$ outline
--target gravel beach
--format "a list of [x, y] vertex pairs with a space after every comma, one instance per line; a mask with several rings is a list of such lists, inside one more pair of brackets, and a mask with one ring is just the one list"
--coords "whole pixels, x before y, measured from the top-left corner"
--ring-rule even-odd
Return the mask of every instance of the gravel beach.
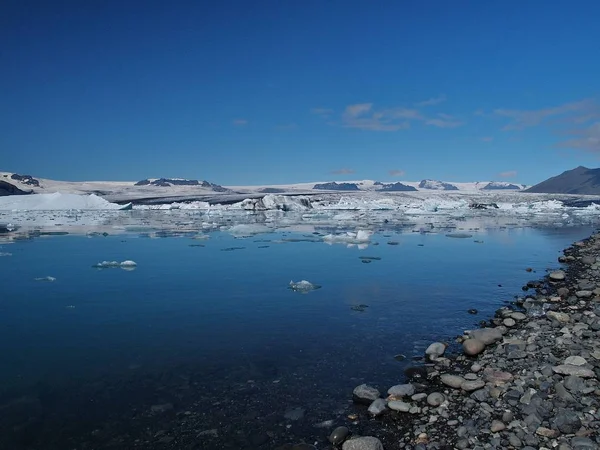
[[[543, 279], [529, 282], [523, 287], [524, 295], [497, 311], [495, 317], [480, 329], [467, 331], [452, 343], [433, 343], [426, 351], [426, 365], [406, 370], [407, 381], [382, 392], [368, 385], [357, 386], [353, 393], [356, 415], [350, 414], [346, 426], [335, 430], [330, 437], [333, 446], [344, 450], [417, 449], [487, 449], [491, 448], [584, 450], [600, 448], [600, 414], [598, 410], [600, 397], [600, 233], [595, 233], [590, 238], [573, 244], [557, 259], [563, 268], [547, 273]], [[280, 448], [310, 448], [305, 446], [285, 446]]]

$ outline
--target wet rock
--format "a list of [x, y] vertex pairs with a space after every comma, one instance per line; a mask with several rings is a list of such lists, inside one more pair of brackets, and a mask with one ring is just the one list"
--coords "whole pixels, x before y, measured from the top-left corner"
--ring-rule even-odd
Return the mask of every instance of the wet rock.
[[554, 438], [558, 436], [559, 435], [558, 431], [544, 427], [539, 426], [536, 430], [536, 434], [548, 438]]
[[463, 346], [463, 350], [465, 354], [470, 356], [474, 356], [482, 352], [485, 348], [485, 344], [481, 341], [477, 339], [472, 338], [464, 341], [462, 345]]
[[451, 387], [456, 389], [460, 388], [462, 384], [466, 381], [463, 377], [457, 375], [445, 374], [444, 374], [440, 376], [440, 381], [444, 384]]
[[497, 328], [481, 328], [483, 329], [478, 329], [471, 331], [470, 336], [474, 339], [476, 339], [482, 342], [486, 345], [492, 344], [502, 339], [503, 336], [501, 331]]
[[564, 387], [570, 391], [575, 393], [579, 393], [585, 389], [585, 383], [583, 379], [577, 376], [572, 375], [566, 377], [564, 381]]
[[410, 384], [400, 384], [402, 385], [397, 385], [393, 386], [387, 391], [389, 395], [396, 397], [401, 397], [410, 396], [414, 394], [415, 393], [415, 389], [414, 385]]
[[431, 359], [434, 359], [444, 354], [446, 348], [445, 344], [438, 342], [436, 342], [429, 345], [425, 352]]
[[368, 436], [364, 437], [359, 437], [355, 438], [345, 441], [342, 447], [342, 450], [384, 450], [383, 446], [380, 440], [374, 437]]
[[437, 392], [433, 392], [427, 396], [427, 404], [431, 406], [436, 407], [442, 404], [446, 399], [445, 395], [441, 393]]
[[406, 402], [395, 400], [392, 401], [388, 402], [388, 408], [395, 411], [402, 412], [409, 412], [412, 406]]
[[304, 417], [305, 411], [303, 408], [297, 407], [298, 408], [291, 409], [285, 412], [284, 417], [284, 418], [289, 420], [296, 421], [301, 419]]
[[516, 321], [522, 321], [526, 319], [527, 317], [524, 313], [518, 312], [514, 312], [512, 313], [511, 313], [510, 317]]
[[349, 429], [345, 426], [341, 426], [334, 429], [328, 438], [331, 443], [335, 445], [339, 445], [340, 444], [346, 440], [350, 433]]
[[586, 290], [579, 290], [581, 291], [576, 291], [575, 295], [579, 298], [589, 298], [593, 296], [594, 295], [592, 291]]
[[174, 407], [172, 403], [167, 403], [163, 404], [151, 405], [151, 412], [160, 414], [168, 411], [173, 410]]
[[378, 416], [382, 414], [386, 411], [387, 407], [386, 406], [386, 402], [384, 399], [378, 398], [372, 402], [368, 409], [368, 412], [374, 416]]
[[503, 324], [508, 327], [513, 327], [516, 325], [516, 321], [512, 318], [508, 317], [510, 318], [506, 318], [503, 320]]
[[373, 387], [366, 385], [368, 384], [363, 384], [356, 387], [353, 392], [353, 399], [355, 402], [369, 405], [375, 400], [381, 396], [380, 391]]
[[563, 281], [566, 277], [566, 275], [564, 271], [560, 270], [552, 272], [548, 275], [551, 281]]

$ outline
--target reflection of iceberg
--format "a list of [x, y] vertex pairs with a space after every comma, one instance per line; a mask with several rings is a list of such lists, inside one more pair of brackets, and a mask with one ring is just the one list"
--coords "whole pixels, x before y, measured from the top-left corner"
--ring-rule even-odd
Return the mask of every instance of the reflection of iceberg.
[[273, 230], [268, 227], [264, 225], [254, 224], [239, 224], [231, 227], [228, 231], [233, 235], [237, 237], [247, 237], [259, 234], [272, 232]]
[[320, 289], [321, 287], [320, 285], [316, 285], [306, 280], [303, 280], [298, 282], [290, 281], [289, 286], [289, 288], [297, 292], [305, 293], [309, 292], [313, 290]]

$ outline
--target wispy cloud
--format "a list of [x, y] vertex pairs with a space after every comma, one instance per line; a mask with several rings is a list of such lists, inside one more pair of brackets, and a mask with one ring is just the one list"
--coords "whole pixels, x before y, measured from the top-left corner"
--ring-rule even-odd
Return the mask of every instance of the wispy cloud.
[[561, 147], [578, 149], [594, 153], [600, 153], [600, 120], [587, 127], [580, 129], [571, 130], [567, 133], [578, 137], [575, 137], [557, 144]]
[[513, 171], [507, 171], [499, 173], [499, 177], [506, 178], [512, 178], [517, 176], [517, 171], [511, 170]]
[[389, 175], [395, 177], [401, 177], [405, 175], [405, 171], [397, 169], [393, 169], [388, 171]]
[[425, 119], [425, 124], [435, 126], [441, 128], [455, 128], [463, 125], [464, 123], [463, 121], [459, 120], [452, 116], [447, 114], [439, 113], [436, 118]]
[[342, 115], [342, 126], [348, 128], [354, 128], [375, 131], [397, 131], [401, 129], [405, 129], [411, 127], [406, 116], [407, 114], [412, 116], [414, 113], [408, 110], [402, 111], [389, 110], [373, 111], [373, 103], [362, 103], [347, 106]]
[[493, 138], [495, 137], [488, 136], [480, 138], [481, 141], [484, 142], [491, 142], [495, 139]]
[[238, 126], [244, 126], [248, 124], [248, 120], [244, 119], [237, 119], [233, 120], [233, 125]]
[[340, 123], [342, 127], [374, 131], [396, 131], [411, 128], [411, 122], [420, 122], [426, 125], [441, 128], [454, 128], [463, 125], [464, 122], [452, 116], [440, 113], [432, 117], [427, 116], [417, 109], [413, 108], [396, 107], [381, 109], [375, 109], [372, 103], [360, 103], [347, 106], [342, 114]]
[[353, 174], [356, 172], [352, 169], [346, 168], [343, 168], [339, 169], [331, 171], [332, 174]]
[[512, 120], [502, 129], [506, 131], [517, 130], [521, 130], [539, 125], [551, 118], [569, 116], [571, 119], [576, 118], [581, 121], [583, 117], [587, 122], [590, 118], [597, 117], [598, 111], [596, 103], [591, 98], [578, 101], [572, 102], [557, 106], [534, 110], [494, 109], [494, 115], [510, 118]]
[[448, 99], [447, 98], [444, 94], [440, 95], [441, 96], [431, 98], [427, 100], [419, 102], [415, 104], [418, 107], [423, 107], [436, 105], [444, 102]]

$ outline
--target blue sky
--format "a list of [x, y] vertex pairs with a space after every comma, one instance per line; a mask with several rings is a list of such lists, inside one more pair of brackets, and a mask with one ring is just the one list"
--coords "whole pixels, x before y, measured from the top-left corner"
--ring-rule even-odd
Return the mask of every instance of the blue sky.
[[579, 165], [599, 167], [600, 147], [600, 2], [594, 1], [380, 1], [146, 1], [51, 1], [4, 0], [0, 8], [0, 125], [0, 169], [63, 180], [136, 180], [148, 177], [188, 177], [229, 185], [356, 179], [397, 180], [439, 179], [448, 181], [503, 180], [532, 184]]

